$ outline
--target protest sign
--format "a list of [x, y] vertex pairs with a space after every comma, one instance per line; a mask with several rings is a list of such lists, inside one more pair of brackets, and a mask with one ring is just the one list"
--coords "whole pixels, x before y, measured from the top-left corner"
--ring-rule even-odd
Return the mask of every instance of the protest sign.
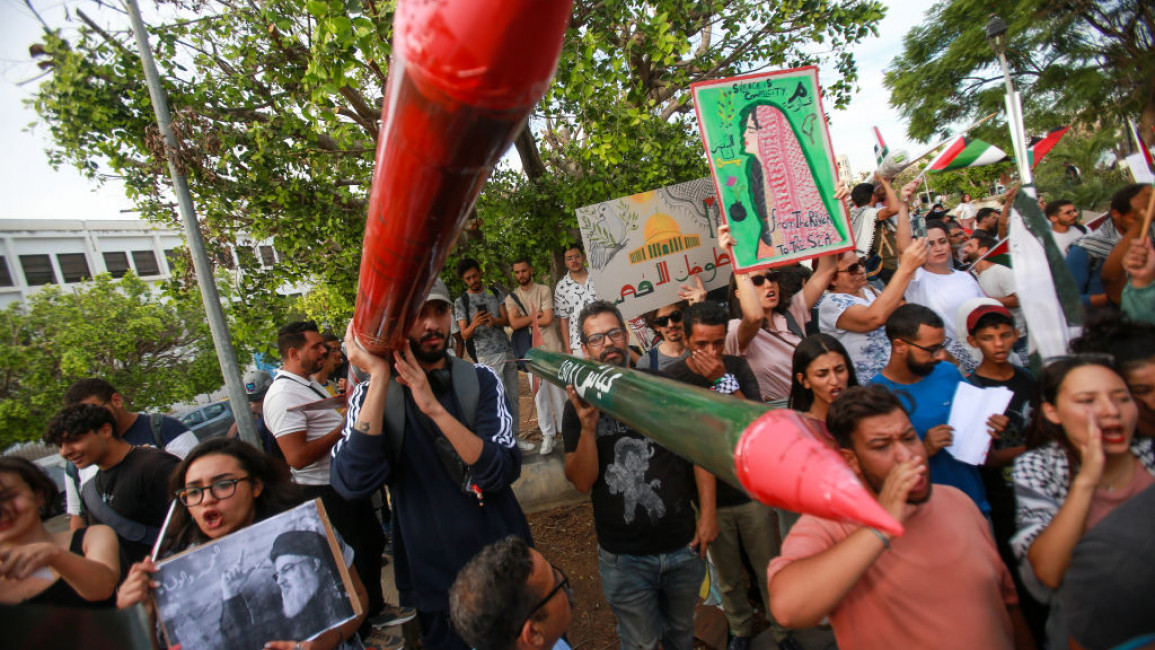
[[318, 498], [293, 509], [162, 561], [154, 578], [161, 585], [154, 591], [159, 618], [169, 647], [182, 649], [261, 648], [269, 641], [305, 641], [360, 614], [360, 609], [340, 546]]
[[[707, 178], [697, 180], [579, 208], [577, 216], [595, 285], [601, 298], [614, 302], [627, 320], [679, 300], [678, 291], [682, 284], [693, 284], [693, 276], [700, 277], [706, 290], [726, 286], [731, 276], [731, 256], [716, 243], [719, 216], [712, 182]], [[644, 333], [638, 332], [644, 347], [647, 343]]]
[[736, 240], [734, 268], [741, 271], [779, 266], [853, 248], [848, 211], [835, 197], [837, 175], [833, 152], [821, 100], [816, 66], [695, 83], [691, 87], [699, 126], [719, 200], [720, 211]]

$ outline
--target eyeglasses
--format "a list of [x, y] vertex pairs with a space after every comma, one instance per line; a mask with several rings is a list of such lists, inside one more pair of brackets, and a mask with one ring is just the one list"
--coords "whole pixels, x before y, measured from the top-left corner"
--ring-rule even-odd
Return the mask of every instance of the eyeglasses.
[[585, 342], [591, 346], [601, 346], [608, 336], [614, 343], [620, 343], [624, 341], [626, 337], [626, 331], [621, 327], [615, 328], [603, 333], [599, 333], [591, 335], [585, 338]]
[[754, 275], [749, 277], [755, 287], [759, 287], [767, 281], [777, 283], [780, 277], [780, 273], [772, 272], [764, 275]]
[[216, 500], [222, 500], [230, 498], [235, 494], [237, 484], [242, 481], [250, 481], [255, 480], [250, 476], [236, 478], [222, 479], [212, 482], [207, 488], [197, 487], [187, 487], [176, 492], [176, 496], [184, 506], [189, 507], [198, 505], [203, 501], [204, 493], [208, 490]]
[[951, 341], [948, 339], [944, 339], [944, 342], [930, 347], [923, 346], [905, 339], [898, 339], [908, 344], [933, 355], [945, 350], [946, 350]]
[[664, 316], [658, 316], [653, 319], [654, 324], [660, 327], [665, 327], [670, 323], [680, 323], [682, 320], [682, 311], [676, 311]]
[[527, 616], [522, 622], [518, 629], [523, 628], [525, 624], [531, 620], [536, 612], [546, 605], [559, 591], [564, 591], [567, 599], [571, 607], [573, 606], [573, 592], [570, 586], [568, 578], [562, 570], [551, 564], [551, 568], [554, 573], [561, 576], [560, 581], [532, 608]]
[[863, 265], [859, 262], [855, 262], [850, 265], [845, 269], [839, 269], [836, 271], [836, 275], [840, 273], [857, 274], [863, 270]]

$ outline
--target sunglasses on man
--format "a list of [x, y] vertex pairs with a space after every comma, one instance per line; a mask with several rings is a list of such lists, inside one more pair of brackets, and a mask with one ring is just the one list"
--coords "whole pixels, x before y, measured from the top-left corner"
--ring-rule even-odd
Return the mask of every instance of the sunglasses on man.
[[682, 322], [682, 311], [675, 311], [665, 316], [658, 316], [653, 319], [654, 324], [659, 327], [665, 327], [672, 322], [676, 324]]

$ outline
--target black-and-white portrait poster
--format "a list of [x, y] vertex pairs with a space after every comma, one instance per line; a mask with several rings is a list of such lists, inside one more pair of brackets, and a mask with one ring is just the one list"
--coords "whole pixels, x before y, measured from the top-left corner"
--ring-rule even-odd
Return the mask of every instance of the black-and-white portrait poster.
[[160, 585], [155, 592], [160, 622], [170, 648], [182, 650], [259, 649], [269, 640], [306, 641], [359, 615], [360, 603], [351, 596], [353, 589], [341, 542], [333, 532], [319, 498], [214, 541], [161, 561], [155, 579]]

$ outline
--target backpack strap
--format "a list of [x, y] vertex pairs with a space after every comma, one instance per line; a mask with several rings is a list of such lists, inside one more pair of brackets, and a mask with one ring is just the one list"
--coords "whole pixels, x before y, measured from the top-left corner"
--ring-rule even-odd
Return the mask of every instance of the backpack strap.
[[786, 320], [787, 330], [794, 334], [800, 338], [806, 338], [805, 332], [799, 324], [791, 312], [788, 310], [782, 313]]
[[648, 356], [650, 365], [650, 369], [657, 371], [659, 368], [658, 349], [658, 345], [654, 345], [648, 352]]
[[391, 462], [395, 464], [399, 461], [403, 442], [406, 416], [403, 389], [392, 376], [387, 389], [384, 416], [384, 425], [388, 455]]
[[96, 517], [100, 522], [110, 526], [121, 537], [131, 542], [152, 544], [156, 540], [160, 532], [159, 528], [143, 524], [127, 518], [105, 503], [96, 492], [95, 479], [86, 482], [81, 491], [82, 500], [89, 513]]
[[[516, 292], [516, 288], [515, 290], [511, 291], [509, 295], [514, 301], [522, 312], [524, 314], [531, 317], [535, 315], [530, 314], [518, 297]], [[525, 326], [518, 330], [524, 329], [531, 326], [530, 324]]]
[[[462, 409], [463, 422], [470, 431], [476, 433], [476, 416], [480, 389], [475, 367], [471, 363], [452, 357], [446, 357], [450, 365], [452, 387]], [[391, 377], [387, 391], [384, 418], [384, 424], [388, 453], [392, 462], [399, 461], [404, 438], [406, 416], [403, 388]]]
[[476, 434], [476, 417], [480, 388], [476, 370], [473, 364], [453, 357], [447, 357], [451, 366], [451, 373], [453, 390], [463, 411], [464, 423], [468, 429]]
[[165, 449], [166, 443], [163, 438], [162, 432], [164, 419], [164, 415], [159, 413], [152, 413], [149, 416], [151, 430], [154, 442], [156, 447], [161, 450]]

